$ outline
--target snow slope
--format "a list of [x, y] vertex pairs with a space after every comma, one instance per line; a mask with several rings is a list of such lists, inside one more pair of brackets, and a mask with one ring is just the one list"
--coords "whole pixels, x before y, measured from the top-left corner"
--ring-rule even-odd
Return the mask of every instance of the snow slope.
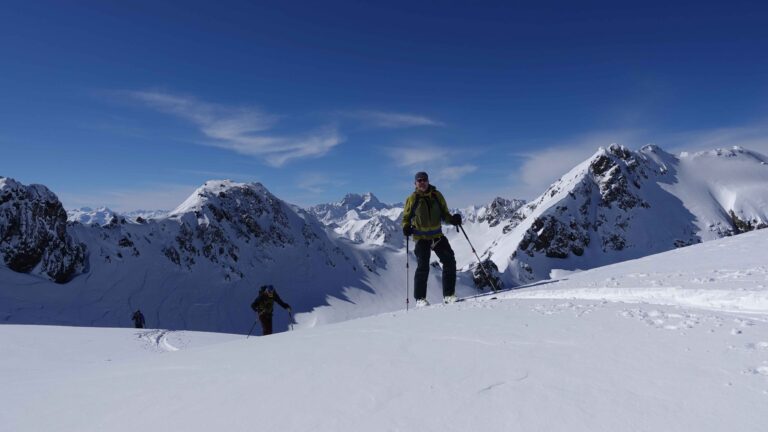
[[259, 338], [210, 337], [184, 332], [191, 345], [178, 351], [142, 348], [142, 336], [159, 338], [156, 330], [98, 329], [0, 325], [0, 380], [8, 384], [0, 394], [0, 426], [12, 431], [158, 431], [162, 430], [403, 431], [532, 430], [580, 432], [611, 431], [764, 431], [768, 420], [768, 270], [761, 254], [768, 245], [768, 231], [762, 230], [576, 274], [561, 274], [559, 281], [501, 293], [471, 298], [459, 303], [391, 313]]

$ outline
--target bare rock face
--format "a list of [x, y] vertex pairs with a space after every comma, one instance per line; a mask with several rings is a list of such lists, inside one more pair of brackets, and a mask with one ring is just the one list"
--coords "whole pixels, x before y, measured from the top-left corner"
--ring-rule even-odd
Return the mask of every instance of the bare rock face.
[[504, 222], [510, 221], [517, 210], [527, 203], [525, 200], [513, 199], [508, 199], [497, 197], [487, 206], [484, 215], [478, 218], [478, 222], [488, 222], [489, 227], [494, 227]]
[[56, 195], [42, 185], [25, 186], [9, 178], [0, 177], [0, 256], [8, 267], [17, 272], [39, 274], [59, 283], [66, 283], [86, 268], [86, 245], [76, 243], [67, 232], [67, 214]]

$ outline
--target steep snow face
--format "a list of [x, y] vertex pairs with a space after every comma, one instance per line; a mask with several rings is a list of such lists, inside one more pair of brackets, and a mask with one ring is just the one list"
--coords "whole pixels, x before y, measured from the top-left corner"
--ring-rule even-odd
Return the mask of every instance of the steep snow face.
[[551, 186], [537, 199], [514, 214], [512, 219], [519, 222], [506, 226], [504, 235], [492, 243], [485, 253], [492, 257], [513, 284], [522, 284], [548, 278], [553, 269], [575, 270], [591, 268], [664, 251], [740, 232], [730, 212], [742, 217], [755, 227], [764, 222], [768, 199], [768, 190], [756, 185], [768, 185], [768, 170], [760, 157], [737, 150], [708, 152], [678, 158], [654, 146], [646, 146], [637, 153], [616, 144], [602, 148], [592, 157], [572, 170]]
[[766, 186], [768, 182], [768, 160], [766, 156], [737, 147], [729, 149], [720, 149], [690, 154], [684, 153], [680, 155], [677, 167], [678, 181], [663, 187], [680, 198], [686, 207], [697, 216], [696, 222], [701, 240], [708, 240], [768, 226], [768, 193]]
[[75, 243], [67, 232], [67, 217], [64, 209], [55, 194], [42, 185], [25, 186], [9, 178], [0, 177], [0, 253], [5, 264], [14, 271], [39, 275], [60, 283], [66, 282], [86, 268], [85, 258], [86, 246]]

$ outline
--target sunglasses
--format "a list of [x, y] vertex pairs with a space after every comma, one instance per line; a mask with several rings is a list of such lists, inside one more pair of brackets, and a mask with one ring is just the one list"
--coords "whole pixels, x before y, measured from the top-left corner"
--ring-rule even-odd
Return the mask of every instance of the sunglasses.
[[423, 183], [428, 182], [428, 180], [424, 178], [419, 178], [421, 179], [416, 179], [416, 182], [419, 183]]

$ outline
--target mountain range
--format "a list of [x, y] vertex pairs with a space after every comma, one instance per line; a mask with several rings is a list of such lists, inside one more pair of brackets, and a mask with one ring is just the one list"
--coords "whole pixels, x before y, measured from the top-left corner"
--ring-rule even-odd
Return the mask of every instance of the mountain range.
[[[142, 308], [151, 326], [244, 333], [254, 318], [248, 306], [260, 284], [272, 283], [298, 313], [298, 323], [309, 326], [357, 317], [361, 314], [403, 308], [409, 283], [400, 222], [403, 204], [384, 204], [372, 193], [346, 195], [341, 201], [303, 209], [285, 202], [258, 183], [243, 184], [225, 180], [206, 182], [173, 211], [121, 215], [104, 208], [66, 212], [54, 193], [41, 185], [26, 185], [0, 176], [0, 300], [0, 319], [8, 322], [108, 326], [126, 326], [133, 309]], [[503, 287], [513, 287], [765, 227], [768, 223], [768, 157], [739, 147], [695, 153], [670, 154], [656, 146], [646, 146], [637, 151], [611, 144], [572, 169], [531, 202], [498, 197], [486, 205], [461, 209], [466, 235], [446, 226], [444, 230], [456, 253], [459, 270], [459, 294], [468, 295], [488, 287], [480, 275], [472, 246]], [[288, 316], [276, 314], [276, 328], [287, 328]], [[431, 272], [430, 288], [439, 285], [439, 271]], [[428, 295], [440, 295], [434, 287]]]

